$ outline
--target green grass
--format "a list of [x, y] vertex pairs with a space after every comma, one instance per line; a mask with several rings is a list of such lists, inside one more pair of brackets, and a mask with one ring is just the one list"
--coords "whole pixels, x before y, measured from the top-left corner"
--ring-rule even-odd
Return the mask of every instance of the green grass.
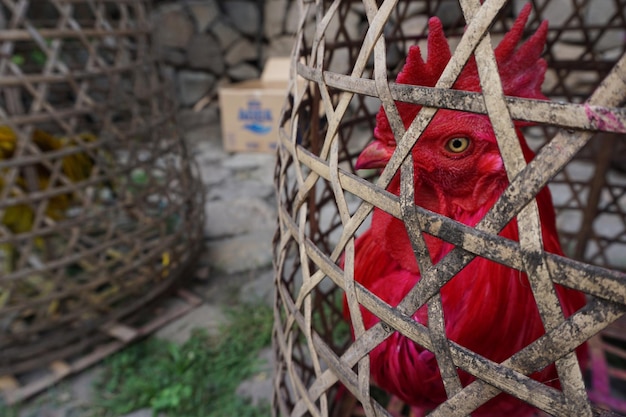
[[252, 376], [258, 368], [258, 352], [271, 343], [272, 313], [270, 307], [258, 305], [241, 305], [228, 312], [229, 320], [218, 337], [209, 337], [205, 332], [196, 331], [188, 341], [182, 345], [151, 338], [128, 348], [107, 360], [102, 378], [96, 385], [97, 399], [91, 417], [114, 417], [144, 408], [151, 408], [155, 416], [162, 412], [171, 417], [265, 417], [271, 415], [268, 403], [255, 407], [235, 394], [235, 390], [242, 381]]
[[19, 413], [18, 407], [14, 406], [8, 406], [0, 402], [0, 416], [5, 417], [18, 417]]

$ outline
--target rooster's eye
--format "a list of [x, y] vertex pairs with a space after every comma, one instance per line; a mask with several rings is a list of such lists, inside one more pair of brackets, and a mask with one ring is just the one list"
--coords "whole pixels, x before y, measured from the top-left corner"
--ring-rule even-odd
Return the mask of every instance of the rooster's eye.
[[448, 141], [445, 146], [447, 151], [454, 153], [459, 153], [463, 152], [468, 148], [470, 144], [470, 139], [463, 137], [456, 137], [449, 140]]

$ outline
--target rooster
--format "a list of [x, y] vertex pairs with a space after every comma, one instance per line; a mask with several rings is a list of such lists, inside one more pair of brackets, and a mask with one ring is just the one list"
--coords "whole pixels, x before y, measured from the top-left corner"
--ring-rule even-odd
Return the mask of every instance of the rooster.
[[[509, 184], [489, 116], [449, 110], [439, 110], [412, 150], [414, 165], [415, 204], [470, 226], [476, 226]], [[446, 332], [449, 339], [495, 362], [502, 362], [545, 333], [526, 274], [478, 256], [441, 289], [441, 294], [446, 323]], [[411, 243], [402, 221], [379, 209], [374, 209], [371, 226], [355, 243], [355, 280], [391, 306], [396, 306], [421, 278]], [[396, 332], [370, 352], [372, 378], [376, 384], [413, 407], [415, 414], [423, 414], [446, 400], [446, 394], [434, 354]], [[530, 11], [528, 4], [496, 49], [495, 54], [505, 95], [547, 100], [540, 90], [547, 66], [541, 55], [547, 37], [547, 22], [543, 22], [532, 36], [518, 48]], [[431, 18], [429, 22], [428, 57], [424, 62], [417, 46], [411, 47], [405, 64], [397, 79], [398, 83], [433, 87], [452, 56], [439, 19]], [[373, 141], [361, 152], [356, 163], [356, 169], [383, 169], [393, 153], [396, 142], [382, 106], [377, 115]], [[562, 251], [558, 240], [551, 197], [547, 188], [537, 194], [545, 251], [561, 255]], [[472, 416], [528, 416], [536, 412], [532, 407], [506, 394], [501, 394], [479, 408]], [[453, 89], [481, 92], [476, 62], [472, 57], [454, 84]], [[585, 294], [556, 285], [556, 290], [565, 315], [569, 316], [585, 304]], [[454, 246], [426, 234], [425, 239], [433, 263], [438, 263]], [[420, 110], [420, 105], [398, 102], [397, 108], [405, 126], [409, 126]], [[534, 379], [556, 387], [559, 382], [554, 365], [532, 375]], [[520, 130], [524, 123], [517, 121], [515, 126], [526, 161], [530, 161], [534, 155]], [[505, 238], [519, 240], [517, 223], [514, 219], [499, 234]], [[367, 330], [379, 322], [379, 318], [362, 307], [364, 325]], [[417, 322], [427, 325], [427, 307], [422, 307], [412, 316]], [[397, 174], [386, 189], [396, 195], [400, 195], [400, 178]], [[459, 370], [460, 382], [465, 386], [475, 378]], [[586, 349], [583, 345], [577, 352], [580, 360], [585, 361]], [[349, 321], [349, 313], [344, 301], [344, 314]]]

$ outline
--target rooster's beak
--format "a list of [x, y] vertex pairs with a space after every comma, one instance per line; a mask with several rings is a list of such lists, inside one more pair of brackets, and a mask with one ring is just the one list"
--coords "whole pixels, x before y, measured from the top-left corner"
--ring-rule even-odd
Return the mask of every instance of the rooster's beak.
[[360, 154], [355, 165], [355, 169], [363, 169], [384, 168], [391, 157], [393, 153], [393, 149], [386, 146], [378, 140], [375, 140], [367, 145], [364, 150]]

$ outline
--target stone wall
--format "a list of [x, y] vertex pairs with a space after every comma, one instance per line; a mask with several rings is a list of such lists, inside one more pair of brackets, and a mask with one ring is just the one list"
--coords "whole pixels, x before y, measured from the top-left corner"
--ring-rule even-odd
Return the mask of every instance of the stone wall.
[[273, 56], [290, 56], [295, 30], [295, 22], [299, 13], [297, 2], [290, 0], [189, 0], [185, 1], [157, 1], [154, 10], [155, 39], [159, 53], [166, 65], [167, 76], [175, 80], [179, 101], [182, 107], [204, 107], [216, 100], [218, 87], [223, 84], [250, 79], [258, 78], [267, 58]]
[[[219, 86], [243, 80], [258, 78], [269, 56], [290, 56], [301, 12], [299, 0], [154, 0], [153, 17], [157, 49], [165, 64], [164, 69], [167, 77], [173, 79], [181, 108], [181, 126], [185, 132], [219, 123], [218, 115], [217, 94]], [[436, 8], [428, 7], [424, 1], [413, 1], [402, 23], [403, 34], [410, 36], [422, 33], [427, 23], [427, 15], [435, 14], [449, 24], [462, 17], [457, 0], [441, 0], [430, 5], [438, 4]], [[347, 32], [344, 36], [354, 40], [367, 31], [367, 20], [361, 3], [356, 1], [343, 17], [346, 21], [341, 24], [332, 19], [325, 34], [331, 37], [339, 27]], [[573, 30], [561, 33], [557, 46], [552, 48], [553, 59], [576, 61], [586, 51], [581, 32]], [[612, 59], [622, 51], [626, 36], [623, 28], [606, 30], [594, 42], [593, 48], [604, 59]], [[597, 0], [584, 8], [582, 18], [586, 25], [599, 24], [616, 13], [613, 0]], [[574, 12], [571, 0], [552, 0], [542, 12], [542, 17], [549, 20], [553, 27], [564, 23]], [[329, 70], [346, 74], [350, 72], [350, 58], [346, 51], [337, 51], [340, 56], [333, 58]], [[390, 43], [388, 53], [389, 68], [396, 67], [404, 58], [405, 53]], [[315, 32], [314, 19], [310, 18], [304, 35], [310, 40]], [[549, 71], [544, 88], [549, 92], [555, 82]], [[528, 0], [513, 0], [514, 15]], [[587, 82], [584, 74], [571, 77], [570, 83]]]

